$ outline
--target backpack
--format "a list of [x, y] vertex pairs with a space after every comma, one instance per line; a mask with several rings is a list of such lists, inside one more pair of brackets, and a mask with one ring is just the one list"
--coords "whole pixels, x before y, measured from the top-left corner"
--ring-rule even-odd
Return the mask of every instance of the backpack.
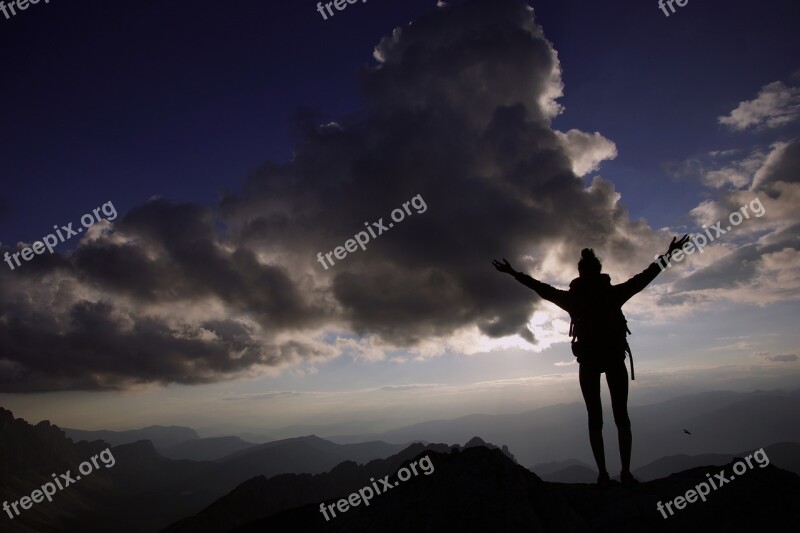
[[610, 279], [606, 277], [598, 278], [602, 281], [576, 279], [570, 285], [570, 292], [573, 296], [573, 305], [569, 315], [571, 319], [569, 333], [572, 339], [571, 346], [573, 354], [578, 358], [578, 362], [593, 362], [602, 365], [610, 361], [607, 358], [620, 354], [630, 356], [631, 366], [631, 380], [635, 379], [632, 353], [626, 337], [631, 333], [621, 307], [613, 302]]

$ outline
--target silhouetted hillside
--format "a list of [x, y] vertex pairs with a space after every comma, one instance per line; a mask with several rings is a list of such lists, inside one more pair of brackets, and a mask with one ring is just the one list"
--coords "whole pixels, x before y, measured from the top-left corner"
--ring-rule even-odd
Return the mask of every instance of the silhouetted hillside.
[[[473, 437], [463, 447], [444, 444], [414, 444], [386, 459], [376, 459], [360, 467], [353, 461], [342, 462], [329, 472], [317, 475], [280, 475], [268, 479], [264, 476], [250, 479], [200, 513], [177, 523], [166, 530], [173, 533], [196, 531], [210, 532], [224, 530], [234, 524], [242, 524], [287, 509], [331, 497], [342, 492], [355, 490], [363, 486], [363, 480], [372, 477], [378, 479], [394, 473], [403, 462], [428, 450], [446, 452], [451, 449], [465, 449], [480, 447], [498, 450], [516, 464], [515, 458], [505, 446], [500, 447], [486, 443], [478, 437]], [[315, 437], [312, 442], [329, 449], [331, 443]]]
[[[790, 442], [782, 442], [763, 447], [770, 460], [770, 463], [779, 468], [800, 475], [800, 443]], [[749, 450], [735, 455], [741, 457], [753, 452], [755, 450]]]
[[[579, 517], [570, 512], [563, 499], [536, 475], [516, 464], [499, 451], [480, 446], [450, 453], [426, 452], [435, 468], [433, 474], [416, 476], [373, 498], [368, 507], [359, 505], [326, 521], [320, 511], [318, 502], [235, 528], [235, 532], [274, 531], [291, 527], [292, 531], [460, 531], [502, 532], [515, 531], [577, 531], [580, 526]], [[396, 476], [391, 476], [391, 484], [397, 482]], [[335, 504], [338, 497], [325, 502]], [[349, 495], [344, 493], [338, 496], [345, 498]]]
[[[743, 532], [780, 530], [800, 519], [800, 476], [769, 466], [762, 469], [757, 467], [710, 494], [706, 502], [696, 501], [665, 520], [656, 507], [657, 501], [667, 502], [706, 480], [706, 473], [718, 473], [721, 467], [698, 468], [635, 487], [624, 487], [615, 482], [606, 490], [599, 490], [594, 485], [549, 483], [511, 461], [497, 450], [476, 447], [456, 453], [427, 452], [436, 468], [432, 475], [415, 477], [372, 499], [368, 507], [360, 505], [325, 521], [318, 501], [234, 528], [234, 532], [256, 532], [289, 530], [293, 532], [440, 532], [573, 532], [712, 531]], [[335, 504], [341, 498], [347, 498], [351, 490], [345, 489], [335, 497], [324, 500], [325, 504]], [[731, 473], [732, 463], [723, 467]], [[364, 477], [362, 485], [369, 484]]]
[[267, 479], [264, 475], [250, 479], [196, 515], [182, 520], [166, 529], [169, 533], [184, 532], [207, 532], [226, 531], [235, 525], [243, 524], [288, 509], [335, 496], [361, 488], [370, 477], [377, 479], [395, 472], [401, 464], [427, 450], [448, 451], [450, 447], [444, 444], [430, 445], [414, 444], [387, 459], [377, 459], [361, 466], [352, 461], [343, 462], [328, 472], [315, 475], [305, 474], [284, 474]]
[[685, 470], [702, 466], [706, 466], [723, 465], [731, 461], [733, 454], [711, 454], [693, 455], [679, 454], [661, 458], [633, 471], [635, 476], [642, 481], [647, 481], [664, 477]]
[[[689, 455], [681, 454], [664, 457], [635, 470], [634, 475], [641, 480], [650, 480], [668, 476], [681, 471], [701, 466], [722, 465], [732, 461], [734, 457], [743, 457], [755, 451], [753, 448], [743, 452], [732, 454], [715, 454]], [[763, 448], [771, 464], [781, 469], [800, 475], [800, 443], [777, 443]]]
[[[15, 419], [10, 411], [0, 408], [0, 501], [13, 502], [41, 487], [44, 483], [52, 481], [51, 473], [77, 472], [77, 465], [106, 448], [106, 444], [98, 441], [73, 443], [60, 428], [44, 420], [34, 426], [21, 419]], [[20, 516], [10, 519], [4, 511], [0, 517], [0, 531], [11, 533], [28, 533], [64, 530], [64, 525], [70, 518], [72, 509], [91, 509], [95, 500], [108, 483], [108, 470], [102, 467], [75, 485], [75, 489], [55, 496], [52, 503], [34, 505]]]
[[88, 454], [97, 453], [105, 447], [100, 443], [91, 443], [83, 442], [76, 444], [66, 436], [62, 430], [48, 421], [42, 421], [34, 426], [22, 419], [15, 419], [12, 412], [0, 407], [0, 483], [8, 476], [43, 471], [68, 464]]
[[[516, 464], [518, 462], [515, 457], [510, 451], [506, 445], [503, 445], [499, 447], [491, 443], [487, 443], [482, 439], [476, 436], [468, 441], [463, 447], [463, 449], [466, 449], [479, 446], [488, 448], [489, 449], [498, 449]], [[458, 446], [454, 446], [455, 449], [459, 448]]]

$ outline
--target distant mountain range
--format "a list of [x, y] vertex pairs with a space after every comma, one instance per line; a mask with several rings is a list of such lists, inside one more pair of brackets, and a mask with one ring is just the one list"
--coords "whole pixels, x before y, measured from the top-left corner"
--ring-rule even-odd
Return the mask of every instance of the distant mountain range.
[[[39, 503], [12, 520], [0, 514], [1, 531], [28, 532], [73, 531], [114, 531], [118, 533], [156, 531], [181, 518], [198, 512], [246, 480], [259, 475], [270, 477], [289, 472], [314, 474], [328, 471], [344, 461], [364, 462], [393, 455], [406, 446], [380, 442], [340, 445], [311, 435], [248, 447], [216, 461], [173, 460], [160, 455], [152, 443], [146, 440], [111, 447], [116, 463], [112, 469], [102, 468], [54, 497], [52, 502]], [[77, 465], [108, 445], [101, 441], [74, 443], [61, 429], [44, 421], [34, 426], [21, 419], [15, 419], [10, 411], [0, 408], [0, 501], [16, 501], [51, 479], [50, 474], [77, 470]], [[225, 441], [224, 447], [236, 441]], [[198, 443], [207, 439], [189, 441]]]
[[178, 426], [159, 426], [155, 425], [139, 429], [124, 431], [96, 430], [92, 431], [64, 428], [65, 435], [74, 441], [92, 441], [101, 440], [113, 446], [129, 444], [144, 440], [150, 441], [161, 456], [173, 459], [187, 459], [201, 461], [213, 461], [257, 445], [255, 442], [249, 442], [237, 436], [228, 436], [200, 438], [197, 432], [191, 428]]
[[204, 438], [186, 441], [173, 446], [158, 450], [160, 454], [167, 458], [176, 459], [186, 459], [198, 461], [212, 461], [217, 460], [247, 449], [257, 446], [257, 444], [243, 440], [240, 437], [231, 436], [227, 437], [218, 437]]
[[[741, 393], [725, 391], [697, 394], [644, 406], [633, 406], [629, 409], [634, 435], [633, 462], [634, 469], [664, 457], [679, 454], [694, 455], [720, 453], [729, 455], [779, 442], [800, 442], [800, 390]], [[387, 442], [463, 442], [476, 434], [488, 441], [506, 444], [524, 466], [548, 462], [575, 459], [587, 465], [595, 465], [588, 442], [585, 406], [581, 403], [554, 405], [516, 414], [490, 415], [471, 415], [455, 419], [430, 421], [385, 432], [364, 435], [328, 436], [329, 440], [341, 443], [358, 442], [362, 440], [379, 440]], [[616, 444], [616, 432], [608, 398], [604, 395], [604, 430], [608, 467], [611, 472], [619, 472], [620, 466]], [[689, 429], [691, 436], [684, 433], [683, 428]]]
[[[405, 531], [420, 523], [437, 530], [490, 531], [544, 530], [591, 531], [591, 509], [601, 509], [598, 530], [634, 530], [621, 516], [629, 512], [647, 530], [682, 523], [688, 531], [711, 526], [707, 514], [713, 508], [732, 532], [759, 525], [740, 516], [746, 507], [769, 524], [773, 517], [790, 519], [786, 509], [796, 509], [800, 457], [800, 429], [797, 424], [800, 392], [708, 393], [633, 409], [635, 473], [645, 484], [624, 494], [619, 486], [606, 493], [596, 493], [590, 484], [596, 478], [585, 432], [585, 411], [582, 405], [560, 405], [512, 415], [480, 415], [421, 424], [380, 434], [396, 443], [369, 436], [366, 442], [334, 442], [312, 435], [257, 444], [235, 437], [200, 438], [192, 428], [154, 426], [126, 432], [63, 430], [45, 421], [32, 425], [0, 407], [0, 501], [15, 502], [51, 478], [50, 474], [77, 470], [77, 464], [110, 445], [143, 436], [155, 438], [114, 445], [115, 467], [100, 469], [47, 502], [37, 504], [12, 520], [0, 513], [1, 530], [16, 533], [65, 531], [126, 533], [144, 531], [215, 531], [289, 528], [294, 531], [321, 530], [319, 503], [334, 503], [365, 484], [370, 477], [392, 475], [404, 463], [429, 452], [436, 474], [411, 479], [368, 509], [355, 509], [324, 524], [324, 531]], [[766, 469], [756, 468], [744, 480], [713, 494], [708, 503], [694, 505], [664, 523], [655, 509], [655, 496], [665, 501], [686, 492], [701, 474], [715, 473], [735, 457], [763, 446], [771, 463]], [[606, 417], [608, 459], [617, 454], [612, 419]], [[499, 450], [474, 435], [493, 435], [486, 440], [504, 444]], [[533, 463], [541, 478], [517, 465]], [[109, 439], [75, 442], [67, 436]], [[696, 514], [697, 526], [680, 520]], [[467, 442], [463, 447], [428, 442]], [[753, 497], [753, 503], [745, 506], [746, 497]]]
[[139, 429], [123, 431], [97, 430], [91, 431], [67, 428], [63, 428], [66, 436], [74, 441], [92, 441], [101, 440], [113, 446], [132, 443], [143, 440], [149, 440], [157, 450], [165, 450], [189, 441], [201, 439], [195, 430], [187, 427], [175, 426], [161, 426], [155, 425]]
[[[793, 391], [761, 391], [746, 393], [723, 391], [702, 393], [644, 406], [631, 406], [630, 411], [634, 434], [633, 467], [638, 468], [668, 456], [720, 454], [729, 456], [745, 449], [754, 449], [777, 442], [800, 442], [800, 389]], [[594, 465], [586, 432], [586, 412], [582, 403], [556, 405], [516, 414], [492, 415], [471, 415], [455, 419], [430, 421], [379, 433], [327, 436], [326, 440], [341, 444], [354, 444], [371, 441], [400, 444], [412, 442], [465, 442], [474, 435], [480, 435], [488, 441], [506, 444], [523, 465], [536, 465], [546, 462], [576, 460], [590, 467]], [[217, 460], [257, 445], [264, 436], [253, 434], [250, 439], [241, 437], [216, 437], [201, 439], [193, 428], [174, 426], [151, 426], [147, 428], [120, 432], [65, 429], [66, 435], [74, 440], [103, 440], [113, 445], [133, 443], [139, 440], [150, 440], [161, 455], [174, 459]], [[352, 423], [321, 426], [294, 426], [309, 433], [326, 434], [336, 428], [361, 426]], [[613, 442], [616, 438], [612, 415], [607, 410], [604, 414], [606, 441]], [[619, 462], [614, 446], [608, 447], [607, 459], [610, 471], [619, 472]], [[689, 428], [691, 435], [684, 434], [683, 428]], [[606, 400], [603, 407], [610, 408]]]

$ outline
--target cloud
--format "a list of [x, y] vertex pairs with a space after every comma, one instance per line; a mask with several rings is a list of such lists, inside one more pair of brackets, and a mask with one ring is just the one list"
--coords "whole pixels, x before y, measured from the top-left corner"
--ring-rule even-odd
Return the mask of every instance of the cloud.
[[761, 167], [755, 173], [751, 187], [752, 191], [762, 189], [776, 192], [770, 185], [779, 182], [788, 183], [800, 183], [800, 141], [794, 140], [787, 142], [777, 142], [772, 145], [771, 150]]
[[378, 390], [385, 391], [405, 391], [409, 390], [413, 391], [421, 389], [431, 389], [436, 388], [442, 386], [438, 384], [406, 384], [404, 385], [389, 385], [380, 387]]
[[232, 395], [221, 398], [224, 401], [255, 400], [270, 400], [301, 397], [314, 396], [320, 395], [320, 393], [310, 392], [282, 391], [273, 391], [264, 393], [246, 394]]
[[757, 359], [762, 359], [766, 361], [778, 363], [790, 363], [800, 361], [800, 356], [794, 353], [786, 354], [771, 355], [770, 352], [762, 351], [758, 352], [754, 352], [750, 355]]
[[743, 188], [748, 187], [753, 179], [755, 172], [764, 164], [765, 156], [763, 153], [757, 151], [744, 159], [732, 162], [731, 164], [718, 169], [708, 171], [704, 173], [703, 180], [706, 185], [716, 188], [730, 187], [735, 188]]
[[705, 166], [703, 161], [698, 158], [694, 157], [678, 162], [671, 161], [663, 163], [662, 166], [666, 174], [677, 180], [681, 180], [689, 178], [694, 179], [702, 177], [705, 171]]
[[[717, 175], [718, 179], [706, 179], [706, 183], [716, 189], [714, 197], [699, 204], [691, 212], [699, 230], [715, 225], [718, 221], [725, 234], [717, 237], [701, 254], [695, 253], [687, 264], [680, 266], [685, 269], [681, 278], [670, 284], [669, 291], [659, 296], [658, 303], [683, 308], [685, 314], [698, 312], [724, 302], [748, 303], [762, 306], [777, 302], [797, 301], [800, 297], [800, 214], [796, 208], [800, 203], [800, 140], [786, 140], [773, 143], [767, 151], [755, 148], [741, 160], [729, 162], [715, 171], [708, 172], [705, 177]], [[745, 207], [750, 215], [737, 225], [732, 223], [732, 212], [742, 213]]]
[[597, 170], [602, 161], [613, 159], [617, 156], [616, 144], [598, 133], [590, 134], [573, 129], [565, 133], [559, 131], [555, 132], [562, 143], [572, 163], [572, 170], [578, 176], [583, 176], [588, 173]]
[[[667, 240], [643, 220], [631, 220], [612, 182], [596, 175], [588, 187], [580, 176], [615, 154], [614, 144], [598, 133], [556, 132], [550, 122], [562, 110], [557, 101], [563, 90], [559, 58], [523, 0], [475, 0], [454, 6], [441, 6], [381, 40], [375, 50], [376, 64], [359, 73], [363, 106], [357, 114], [324, 121], [308, 110], [298, 110], [293, 121], [299, 137], [289, 164], [267, 162], [249, 176], [238, 192], [228, 194], [212, 208], [154, 198], [124, 214], [103, 232], [82, 240], [73, 253], [39, 256], [16, 271], [0, 273], [0, 343], [0, 388], [15, 392], [80, 389], [120, 389], [153, 384], [210, 382], [269, 373], [344, 356], [402, 361], [446, 353], [472, 353], [510, 346], [535, 348], [551, 344], [553, 333], [530, 321], [542, 300], [491, 268], [490, 259], [502, 256], [546, 279], [566, 282], [575, 275], [580, 248], [593, 247], [617, 281], [644, 268]], [[371, 241], [368, 247], [324, 270], [316, 259], [381, 217], [388, 223], [391, 211], [418, 194], [429, 207], [424, 216], [412, 216]]]
[[725, 352], [732, 351], [736, 351], [752, 349], [753, 345], [744, 341], [740, 341], [740, 342], [709, 348], [709, 351], [721, 351]]
[[768, 356], [767, 359], [773, 362], [797, 362], [800, 358], [797, 354], [782, 354], [780, 355]]
[[737, 149], [728, 149], [726, 150], [718, 150], [708, 151], [708, 155], [713, 158], [726, 158], [735, 155], [740, 151]]
[[753, 100], [742, 102], [726, 116], [720, 116], [718, 119], [720, 123], [736, 131], [742, 131], [752, 127], [759, 128], [776, 128], [796, 121], [800, 116], [800, 87], [789, 87], [779, 81], [763, 86], [757, 97]]

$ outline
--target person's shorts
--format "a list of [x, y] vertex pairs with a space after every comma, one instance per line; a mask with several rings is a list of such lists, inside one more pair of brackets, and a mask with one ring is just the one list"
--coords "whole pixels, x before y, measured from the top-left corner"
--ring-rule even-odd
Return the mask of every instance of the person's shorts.
[[578, 362], [581, 366], [581, 368], [599, 373], [603, 373], [611, 369], [618, 368], [619, 365], [625, 367], [625, 363], [627, 354], [623, 351], [619, 352], [616, 351], [612, 352], [604, 351], [606, 352], [591, 352], [583, 356], [578, 358]]

